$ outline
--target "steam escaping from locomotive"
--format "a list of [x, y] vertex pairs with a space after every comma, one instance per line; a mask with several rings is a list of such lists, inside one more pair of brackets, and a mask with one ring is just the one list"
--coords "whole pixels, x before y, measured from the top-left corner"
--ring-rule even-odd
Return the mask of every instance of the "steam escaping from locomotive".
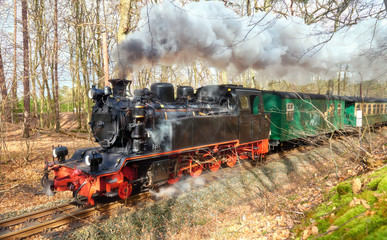
[[279, 73], [285, 73], [294, 66], [300, 67], [311, 72], [326, 72], [330, 70], [336, 71], [339, 64], [348, 64], [355, 69], [362, 67], [368, 68], [368, 64], [375, 59], [374, 53], [379, 53], [378, 60], [385, 63], [387, 52], [387, 22], [374, 19], [364, 20], [353, 26], [341, 29], [334, 34], [323, 34], [329, 31], [317, 24], [306, 25], [303, 19], [297, 17], [279, 18], [275, 15], [270, 13], [258, 12], [252, 17], [241, 17], [231, 9], [224, 6], [222, 2], [193, 2], [182, 6], [178, 3], [168, 1], [162, 4], [149, 5], [143, 8], [138, 30], [130, 34], [121, 43], [115, 53], [117, 70], [124, 75], [145, 64], [188, 64], [198, 59], [202, 60], [211, 66], [220, 69], [229, 69], [241, 72], [249, 68], [258, 70], [273, 69]]
[[153, 190], [150, 191], [151, 195], [155, 198], [157, 199], [173, 197], [185, 192], [188, 192], [195, 188], [204, 186], [206, 183], [206, 179], [202, 177], [193, 178], [189, 177], [185, 177], [187, 178], [182, 179], [178, 182], [176, 184], [164, 186], [165, 187], [160, 187], [157, 191]]

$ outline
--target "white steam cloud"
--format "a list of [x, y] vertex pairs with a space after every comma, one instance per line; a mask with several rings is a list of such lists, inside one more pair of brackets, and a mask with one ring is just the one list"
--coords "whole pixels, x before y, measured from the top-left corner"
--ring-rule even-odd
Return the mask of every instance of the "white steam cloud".
[[192, 190], [191, 189], [204, 186], [206, 182], [205, 178], [200, 177], [196, 178], [190, 178], [192, 177], [185, 178], [185, 176], [183, 176], [181, 180], [178, 182], [174, 184], [159, 188], [158, 191], [150, 190], [151, 195], [155, 197], [156, 199], [172, 197], [176, 196], [184, 192], [188, 192]]
[[168, 1], [162, 4], [149, 5], [142, 10], [139, 30], [129, 35], [121, 43], [114, 55], [118, 57], [116, 66], [119, 71], [126, 73], [142, 65], [159, 63], [168, 64], [188, 64], [198, 59], [202, 60], [211, 66], [220, 69], [228, 69], [240, 72], [250, 68], [257, 70], [272, 68], [280, 74], [284, 74], [295, 67], [312, 72], [327, 72], [338, 69], [338, 64], [348, 64], [355, 72], [361, 68], [368, 68], [374, 61], [385, 62], [387, 53], [387, 21], [378, 21], [374, 19], [368, 19], [350, 27], [342, 28], [334, 34], [322, 34], [328, 30], [317, 24], [306, 25], [302, 19], [297, 17], [286, 18], [278, 18], [274, 14], [261, 12], [252, 17], [241, 17], [232, 10], [224, 6], [223, 2], [213, 2], [209, 1], [193, 2], [181, 7], [180, 3]]

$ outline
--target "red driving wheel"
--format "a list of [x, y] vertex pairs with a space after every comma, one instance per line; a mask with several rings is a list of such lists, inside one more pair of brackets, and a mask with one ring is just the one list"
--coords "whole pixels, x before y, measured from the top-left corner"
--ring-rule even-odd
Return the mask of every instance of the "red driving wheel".
[[126, 182], [122, 183], [119, 187], [118, 192], [120, 198], [123, 199], [127, 199], [131, 194], [133, 189], [132, 188], [132, 184], [130, 184]]
[[215, 172], [219, 170], [222, 162], [223, 161], [219, 160], [218, 161], [214, 158], [212, 158], [211, 161], [208, 166], [210, 170], [210, 171]]
[[203, 171], [203, 166], [199, 164], [195, 165], [197, 166], [191, 167], [190, 171], [190, 175], [193, 177], [197, 177], [200, 176]]
[[183, 173], [182, 171], [178, 172], [177, 174], [173, 173], [170, 173], [169, 178], [167, 181], [169, 184], [174, 184], [178, 182], [180, 180]]
[[227, 162], [227, 166], [232, 167], [234, 167], [235, 163], [236, 165], [237, 160], [237, 156], [235, 155], [228, 155], [227, 157], [226, 164]]

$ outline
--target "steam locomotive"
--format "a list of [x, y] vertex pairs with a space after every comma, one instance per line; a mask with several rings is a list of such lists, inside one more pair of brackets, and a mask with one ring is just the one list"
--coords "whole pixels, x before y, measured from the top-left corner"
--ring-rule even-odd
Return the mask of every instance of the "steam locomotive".
[[[96, 142], [101, 146], [97, 147], [77, 149], [71, 158], [67, 158], [68, 149], [62, 145], [53, 149], [53, 162], [46, 161], [42, 184], [47, 195], [53, 195], [55, 191], [72, 191], [75, 199], [81, 204], [95, 205], [95, 196], [128, 198], [135, 191], [146, 191], [166, 183], [175, 184], [185, 173], [197, 178], [204, 170], [216, 172], [222, 164], [233, 167], [239, 159], [247, 159], [260, 160], [269, 150], [270, 114], [265, 113], [262, 92], [256, 89], [247, 88], [237, 85], [213, 85], [201, 87], [196, 90], [189, 86], [178, 86], [176, 99], [173, 85], [169, 83], [156, 83], [147, 88], [134, 91], [134, 97], [130, 93], [131, 81], [123, 79], [110, 80], [112, 88], [97, 89], [94, 85], [87, 95], [95, 101], [92, 111], [90, 126]], [[54, 179], [49, 179], [49, 173], [53, 171]], [[84, 196], [87, 200], [82, 200], [79, 196]]]

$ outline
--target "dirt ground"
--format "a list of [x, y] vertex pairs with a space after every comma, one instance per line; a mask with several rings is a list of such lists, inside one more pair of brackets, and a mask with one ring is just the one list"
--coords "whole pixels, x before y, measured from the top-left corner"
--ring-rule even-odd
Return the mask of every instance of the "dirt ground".
[[52, 159], [52, 147], [60, 145], [66, 146], [69, 150], [70, 157], [77, 148], [93, 146], [98, 145], [91, 140], [88, 140], [90, 134], [75, 131], [76, 122], [71, 113], [63, 116], [61, 123], [62, 129], [61, 133], [56, 133], [51, 131], [35, 129], [31, 130], [31, 137], [27, 139], [21, 137], [22, 133], [22, 128], [21, 124], [12, 124], [6, 123], [3, 127], [3, 136], [1, 140], [0, 177], [0, 214], [12, 211], [16, 211], [30, 208], [37, 205], [72, 197], [70, 193], [62, 192], [53, 197], [49, 197], [37, 194], [41, 189], [40, 180], [43, 174], [44, 162]]

